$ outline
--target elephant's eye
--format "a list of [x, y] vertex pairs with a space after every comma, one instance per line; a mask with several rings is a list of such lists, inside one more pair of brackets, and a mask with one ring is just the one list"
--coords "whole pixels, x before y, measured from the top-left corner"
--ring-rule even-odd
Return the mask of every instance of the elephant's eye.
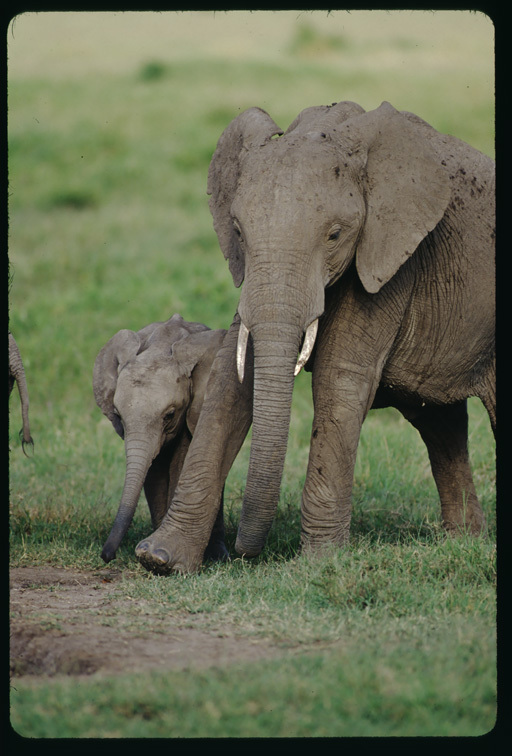
[[339, 237], [341, 232], [341, 228], [337, 227], [337, 228], [332, 229], [329, 235], [328, 236], [328, 241], [336, 241]]
[[235, 220], [234, 219], [233, 224], [234, 230], [237, 237], [240, 242], [244, 241], [243, 240], [242, 233], [239, 223]]
[[175, 413], [175, 409], [172, 409], [168, 411], [164, 417], [164, 422], [167, 423], [171, 421], [174, 417]]

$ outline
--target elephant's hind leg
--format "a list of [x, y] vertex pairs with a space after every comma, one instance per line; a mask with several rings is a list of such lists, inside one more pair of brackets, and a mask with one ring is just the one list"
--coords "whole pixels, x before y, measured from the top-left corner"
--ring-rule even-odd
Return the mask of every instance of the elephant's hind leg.
[[455, 535], [465, 532], [480, 534], [486, 529], [485, 519], [475, 490], [468, 453], [468, 418], [466, 400], [452, 405], [440, 406], [425, 406], [415, 411], [402, 411], [404, 415], [419, 432], [427, 448], [432, 470], [441, 501], [442, 518], [444, 526], [449, 533]]

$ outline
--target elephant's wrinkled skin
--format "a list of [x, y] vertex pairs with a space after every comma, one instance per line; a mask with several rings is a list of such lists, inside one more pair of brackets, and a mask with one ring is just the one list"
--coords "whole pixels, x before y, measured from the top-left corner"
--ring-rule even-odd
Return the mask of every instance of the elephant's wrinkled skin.
[[[186, 322], [180, 315], [176, 314], [166, 322], [150, 324], [138, 332], [124, 329], [113, 336], [97, 355], [93, 373], [93, 389], [97, 404], [112, 423], [116, 431], [125, 440], [126, 470], [124, 487], [116, 518], [101, 555], [105, 562], [111, 561], [132, 520], [143, 486], [150, 511], [153, 528], [159, 526], [169, 506], [200, 412], [212, 362], [226, 334], [224, 330], [211, 330], [202, 324]], [[221, 494], [219, 514], [211, 533], [206, 557], [226, 558]]]
[[29, 396], [25, 372], [20, 352], [17, 344], [11, 333], [8, 333], [9, 349], [9, 398], [16, 382], [21, 400], [22, 418], [22, 428], [20, 431], [23, 452], [26, 454], [25, 447], [28, 445], [33, 447], [34, 443], [30, 432], [29, 415]]
[[[449, 532], [480, 532], [486, 526], [475, 492], [468, 459], [466, 398], [481, 397], [495, 430], [494, 161], [457, 139], [439, 133], [415, 115], [396, 111], [388, 102], [368, 113], [352, 102], [305, 109], [284, 134], [265, 112], [255, 107], [239, 115], [222, 133], [210, 166], [208, 188], [215, 229], [237, 287], [244, 281], [237, 315], [213, 366], [202, 415], [171, 506], [159, 529], [138, 545], [136, 553], [145, 567], [161, 571], [198, 569], [216, 507], [215, 502], [244, 434], [244, 422], [233, 436], [229, 418], [241, 397], [253, 396], [253, 427], [250, 463], [236, 547], [238, 552], [252, 557], [261, 551], [276, 510], [287, 440], [295, 364], [304, 332], [313, 339], [315, 319], [320, 318], [317, 340], [308, 366], [313, 372], [314, 417], [308, 468], [302, 499], [302, 549], [316, 549], [327, 543], [346, 544], [349, 534], [353, 472], [361, 426], [370, 407], [395, 406], [417, 428], [426, 444], [440, 497], [444, 524]], [[238, 329], [243, 337], [235, 358]], [[244, 358], [246, 331], [250, 350]]]

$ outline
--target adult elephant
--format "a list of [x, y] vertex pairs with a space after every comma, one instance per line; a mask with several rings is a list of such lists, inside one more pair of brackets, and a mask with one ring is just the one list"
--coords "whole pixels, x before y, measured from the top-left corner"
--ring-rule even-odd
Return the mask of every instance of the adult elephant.
[[[370, 113], [351, 102], [304, 109], [284, 134], [265, 112], [255, 107], [239, 115], [221, 135], [209, 172], [210, 207], [219, 241], [237, 286], [244, 281], [237, 315], [213, 366], [206, 400], [172, 505], [160, 528], [136, 547], [137, 556], [147, 568], [161, 572], [195, 570], [199, 565], [215, 515], [224, 479], [247, 430], [242, 422], [235, 442], [229, 419], [234, 407], [250, 393], [253, 397], [253, 428], [250, 461], [236, 550], [251, 557], [261, 551], [276, 510], [287, 442], [294, 375], [309, 358], [313, 373], [314, 416], [308, 469], [302, 500], [302, 549], [314, 549], [329, 543], [346, 544], [349, 533], [353, 471], [362, 422], [371, 406], [396, 406], [417, 428], [426, 443], [447, 530], [480, 533], [485, 521], [475, 493], [468, 457], [466, 398], [480, 396], [495, 428], [494, 203], [494, 162], [462, 141], [441, 134], [413, 114], [398, 111], [386, 102]], [[310, 355], [319, 323], [315, 352]], [[252, 354], [243, 354], [248, 343]]]

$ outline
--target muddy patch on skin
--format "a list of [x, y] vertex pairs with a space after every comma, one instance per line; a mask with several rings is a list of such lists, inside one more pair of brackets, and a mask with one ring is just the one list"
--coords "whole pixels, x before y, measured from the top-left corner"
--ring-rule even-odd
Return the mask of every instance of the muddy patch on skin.
[[149, 602], [137, 599], [137, 622], [126, 621], [133, 612], [134, 603], [119, 587], [122, 571], [85, 572], [44, 566], [40, 567], [12, 568], [10, 572], [10, 664], [12, 680], [22, 677], [27, 681], [62, 675], [70, 676], [93, 675], [108, 676], [160, 669], [206, 668], [284, 655], [285, 651], [269, 642], [237, 637], [233, 625], [206, 631], [193, 616], [174, 615], [170, 612], [164, 617], [155, 617]]

